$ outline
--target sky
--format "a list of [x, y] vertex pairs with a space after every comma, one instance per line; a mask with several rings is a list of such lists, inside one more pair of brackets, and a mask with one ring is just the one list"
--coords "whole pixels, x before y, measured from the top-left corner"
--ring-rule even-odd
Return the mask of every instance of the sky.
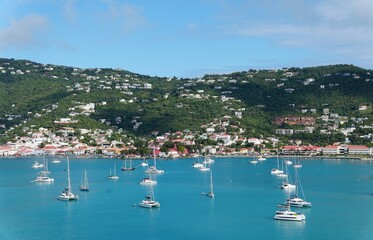
[[287, 67], [304, 67], [334, 64], [352, 64], [372, 70], [373, 58], [373, 2], [369, 0], [0, 0], [0, 57], [5, 58], [25, 59], [45, 64], [53, 64], [85, 68], [118, 68], [145, 75], [164, 77], [199, 77], [211, 73], [221, 74], [252, 69], [273, 69]]

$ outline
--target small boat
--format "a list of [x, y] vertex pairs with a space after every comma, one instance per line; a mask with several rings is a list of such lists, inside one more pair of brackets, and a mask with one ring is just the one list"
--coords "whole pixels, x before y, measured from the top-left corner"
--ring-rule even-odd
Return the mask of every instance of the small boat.
[[145, 160], [143, 161], [142, 161], [140, 165], [143, 167], [147, 167], [148, 165], [148, 164]]
[[41, 168], [45, 167], [44, 166], [44, 164], [42, 164], [37, 161], [36, 160], [32, 166], [32, 168], [36, 169]]
[[285, 209], [287, 210], [282, 210], [276, 211], [274, 218], [274, 220], [295, 221], [304, 221], [306, 218], [304, 214], [291, 211], [290, 209]]
[[61, 163], [61, 161], [59, 159], [55, 158], [50, 162], [55, 163]]
[[212, 171], [210, 171], [210, 191], [207, 193], [201, 193], [202, 195], [212, 198], [214, 198], [213, 184], [212, 175]]
[[256, 159], [259, 161], [264, 161], [267, 159], [263, 156], [261, 155]]
[[72, 193], [71, 189], [70, 176], [69, 159], [67, 156], [67, 187], [63, 190], [61, 194], [57, 199], [63, 201], [68, 201], [79, 200], [79, 196], [73, 193]]
[[82, 178], [80, 188], [79, 186], [80, 190], [81, 191], [89, 191], [89, 187], [87, 173], [85, 169], [84, 174], [84, 178]]
[[285, 164], [288, 165], [292, 165], [293, 163], [293, 162], [289, 160], [285, 160]]
[[110, 170], [109, 174], [107, 178], [111, 180], [118, 180], [119, 178], [120, 177], [116, 175], [116, 164], [114, 161], [114, 170], [112, 175], [111, 171], [111, 167]]
[[195, 168], [201, 168], [205, 166], [201, 163], [199, 162], [195, 162], [191, 165]]
[[210, 164], [214, 163], [214, 161], [211, 157], [207, 156], [205, 156], [205, 160], [201, 163], [206, 164]]
[[257, 164], [258, 162], [258, 160], [257, 159], [253, 159], [248, 162], [252, 164]]

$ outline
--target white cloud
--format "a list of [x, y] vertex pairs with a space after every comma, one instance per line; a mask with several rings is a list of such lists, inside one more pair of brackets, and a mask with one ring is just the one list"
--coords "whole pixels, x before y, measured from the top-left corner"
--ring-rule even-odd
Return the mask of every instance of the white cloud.
[[[284, 3], [289, 3], [293, 0], [285, 0], [274, 2], [271, 0], [265, 0], [255, 5], [245, 6], [238, 6], [242, 9], [237, 9], [238, 13], [230, 24], [222, 25], [225, 33], [231, 35], [262, 38], [270, 41], [275, 45], [283, 47], [298, 47], [307, 48], [315, 52], [333, 54], [335, 58], [340, 57], [346, 59], [353, 57], [358, 62], [364, 61], [363, 55], [371, 54], [373, 38], [373, 5], [370, 0], [342, 0], [310, 1], [302, 1], [296, 6], [289, 4], [286, 8]], [[239, 14], [246, 10], [246, 18]], [[271, 1], [275, 6], [269, 4]]]
[[134, 5], [126, 4], [120, 4], [115, 1], [107, 1], [109, 0], [105, 1], [108, 6], [108, 10], [106, 14], [109, 20], [119, 25], [119, 30], [120, 30], [125, 33], [129, 33], [137, 30], [146, 23], [146, 19], [145, 17], [141, 12], [140, 8]]
[[42, 43], [38, 34], [46, 30], [48, 26], [48, 19], [40, 15], [31, 14], [17, 20], [12, 20], [9, 25], [5, 28], [0, 30], [0, 49], [15, 48], [19, 49], [37, 45], [41, 45]]

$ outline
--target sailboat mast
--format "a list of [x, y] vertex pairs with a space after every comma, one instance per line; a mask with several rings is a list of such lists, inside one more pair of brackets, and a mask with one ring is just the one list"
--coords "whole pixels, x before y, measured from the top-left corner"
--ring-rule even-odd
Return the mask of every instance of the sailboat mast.
[[156, 159], [155, 148], [155, 144], [153, 147], [153, 154], [154, 164], [155, 169], [156, 167]]
[[210, 192], [213, 193], [213, 187], [212, 174], [212, 169], [210, 172]]
[[69, 157], [67, 157], [67, 168], [68, 182], [68, 191], [70, 194], [71, 190], [70, 175], [69, 162]]

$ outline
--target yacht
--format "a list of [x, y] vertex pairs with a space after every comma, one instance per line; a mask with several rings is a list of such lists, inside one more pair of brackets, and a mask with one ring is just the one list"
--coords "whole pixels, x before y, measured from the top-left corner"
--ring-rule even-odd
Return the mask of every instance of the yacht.
[[72, 193], [71, 189], [70, 176], [69, 162], [69, 158], [67, 158], [67, 187], [63, 190], [61, 194], [57, 199], [63, 201], [68, 201], [79, 200], [79, 196], [73, 193]]
[[288, 190], [294, 190], [296, 189], [296, 185], [293, 184], [288, 182], [283, 182], [281, 186], [280, 187], [281, 189]]
[[197, 169], [200, 171], [208, 171], [211, 169], [205, 165], [207, 164], [205, 164], [201, 167]]
[[50, 162], [55, 163], [61, 163], [61, 161], [59, 159], [55, 158]]
[[147, 167], [148, 165], [149, 164], [145, 161], [142, 161], [141, 164], [142, 167]]
[[295, 221], [304, 221], [306, 218], [304, 214], [291, 211], [290, 209], [284, 209], [286, 210], [282, 210], [276, 211], [274, 218], [274, 220]]
[[259, 161], [264, 161], [267, 159], [265, 157], [260, 155], [257, 159]]
[[248, 162], [252, 164], [257, 164], [258, 162], [258, 160], [257, 159], [253, 159]]

